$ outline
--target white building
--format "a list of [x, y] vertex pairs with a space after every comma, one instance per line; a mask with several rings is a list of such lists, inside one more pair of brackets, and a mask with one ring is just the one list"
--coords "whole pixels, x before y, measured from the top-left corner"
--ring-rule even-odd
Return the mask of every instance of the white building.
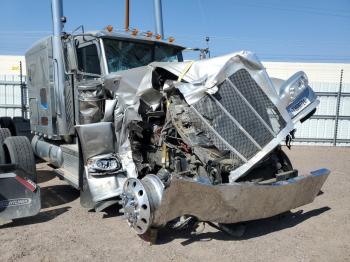
[[25, 73], [25, 57], [23, 56], [14, 56], [0, 55], [0, 76], [9, 75], [7, 76], [14, 75], [16, 76], [20, 74], [20, 62], [22, 62], [22, 67], [24, 75]]

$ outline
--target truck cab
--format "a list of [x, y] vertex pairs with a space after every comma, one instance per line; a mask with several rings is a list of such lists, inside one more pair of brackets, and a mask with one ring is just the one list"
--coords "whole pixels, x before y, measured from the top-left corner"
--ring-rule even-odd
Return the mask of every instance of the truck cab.
[[[143, 36], [134, 36], [130, 34], [110, 32], [106, 30], [75, 36], [71, 36], [68, 44], [66, 48], [72, 48], [70, 56], [66, 58], [68, 70], [73, 73], [74, 83], [77, 88], [80, 83], [90, 86], [105, 80], [106, 79], [115, 77], [119, 73], [123, 71], [146, 66], [153, 62], [182, 62], [183, 58], [182, 53], [183, 47], [165, 41], [157, 40], [155, 38]], [[76, 124], [82, 124], [95, 122], [102, 118], [102, 114], [92, 120], [84, 118], [84, 113], [80, 112], [80, 115], [77, 111], [77, 115], [81, 118], [75, 120]], [[102, 113], [104, 109], [100, 108], [98, 112]]]
[[[116, 100], [105, 88], [105, 82], [118, 81], [118, 75], [122, 72], [145, 66], [153, 62], [183, 62], [182, 52], [184, 47], [169, 42], [156, 39], [149, 34], [145, 35], [134, 35], [130, 33], [121, 33], [105, 30], [72, 35], [63, 34], [58, 43], [53, 35], [38, 42], [26, 53], [31, 131], [34, 135], [32, 143], [35, 154], [54, 165], [57, 174], [83, 193], [93, 190], [99, 197], [91, 197], [91, 192], [88, 192], [88, 197], [82, 197], [83, 204], [93, 208], [97, 202], [101, 202], [106, 197], [102, 197], [108, 190], [112, 191], [120, 187], [118, 179], [107, 177], [98, 179], [98, 194], [87, 183], [88, 178], [84, 178], [86, 160], [100, 154], [110, 154], [115, 152], [114, 146], [110, 145], [114, 142], [111, 123], [106, 120], [106, 109], [111, 114], [110, 101]], [[93, 151], [86, 149], [86, 137], [96, 137], [96, 143], [101, 147], [104, 143], [109, 145]], [[107, 134], [107, 139], [101, 138], [103, 128]], [[81, 137], [84, 141], [80, 140], [77, 130], [82, 130]], [[102, 184], [114, 185], [107, 190]], [[55, 57], [55, 49], [59, 49], [59, 55]], [[114, 194], [109, 192], [108, 199]], [[82, 127], [87, 124], [87, 128]]]

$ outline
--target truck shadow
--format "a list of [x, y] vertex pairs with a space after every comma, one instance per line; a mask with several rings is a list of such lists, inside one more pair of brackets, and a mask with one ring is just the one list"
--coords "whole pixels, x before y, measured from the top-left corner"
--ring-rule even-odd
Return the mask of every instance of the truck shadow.
[[[79, 197], [79, 191], [75, 189], [68, 185], [54, 185], [40, 188], [41, 198], [41, 207], [42, 209], [55, 207], [61, 205], [66, 204], [73, 201]], [[15, 227], [35, 224], [47, 222], [68, 211], [72, 207], [66, 206], [60, 207], [50, 210], [41, 211], [35, 216], [16, 219], [8, 223], [1, 225], [0, 229], [5, 228]]]
[[[165, 228], [159, 231], [157, 240], [156, 244], [162, 245], [171, 242], [176, 239], [185, 239], [181, 244], [185, 246], [198, 241], [209, 241], [214, 240], [233, 241], [246, 240], [258, 237], [282, 230], [293, 227], [303, 222], [308, 219], [319, 215], [331, 209], [327, 206], [322, 208], [311, 210], [304, 213], [302, 209], [296, 212], [289, 212], [269, 218], [258, 220], [246, 222], [244, 224], [246, 227], [245, 233], [240, 237], [234, 237], [230, 235], [219, 230], [212, 232], [207, 232], [196, 234], [191, 233], [190, 230], [175, 231]], [[206, 227], [210, 227], [207, 224]]]
[[103, 219], [115, 217], [117, 217], [121, 218], [123, 214], [118, 211], [122, 208], [120, 205], [116, 204], [117, 205], [113, 205], [108, 207], [101, 212], [105, 213], [103, 215]]
[[54, 172], [50, 170], [39, 170], [41, 169], [37, 170], [37, 180], [38, 178], [37, 182], [40, 183], [44, 183], [53, 179], [56, 177]]
[[23, 218], [16, 219], [11, 221], [11, 222], [1, 225], [0, 228], [1, 229], [13, 227], [17, 227], [42, 223], [47, 222], [68, 211], [71, 207], [60, 207], [62, 208], [57, 208], [52, 210], [42, 211], [38, 214], [36, 216]]
[[75, 200], [80, 197], [80, 192], [72, 187], [68, 185], [54, 185], [52, 186], [42, 187], [41, 190], [41, 200], [42, 200], [41, 204], [43, 209], [46, 208], [62, 205], [71, 202]]

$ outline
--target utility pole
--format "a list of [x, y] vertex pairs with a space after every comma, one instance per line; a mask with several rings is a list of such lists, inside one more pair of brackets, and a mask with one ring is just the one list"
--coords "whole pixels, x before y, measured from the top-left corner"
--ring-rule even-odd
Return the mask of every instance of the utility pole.
[[129, 4], [129, 0], [126, 0], [126, 4], [125, 15], [125, 31], [129, 31], [129, 9], [130, 5]]

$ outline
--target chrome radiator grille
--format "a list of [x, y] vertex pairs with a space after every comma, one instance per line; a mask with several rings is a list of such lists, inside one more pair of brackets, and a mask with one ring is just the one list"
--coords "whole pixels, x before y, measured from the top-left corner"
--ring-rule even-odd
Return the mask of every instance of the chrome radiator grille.
[[286, 122], [282, 117], [276, 107], [245, 69], [241, 69], [232, 75], [219, 85], [219, 91], [213, 95], [207, 95], [193, 105], [191, 116], [193, 120], [198, 119], [197, 123], [198, 127], [205, 131], [214, 144], [218, 149], [230, 151], [233, 158], [240, 159], [242, 163], [246, 162], [259, 152], [265, 146], [286, 126]]
[[234, 74], [229, 77], [229, 80], [235, 85], [238, 90], [252, 106], [255, 110], [266, 123], [277, 133], [283, 129], [286, 125], [285, 121], [280, 114], [278, 110], [268, 97], [258, 85], [255, 81], [250, 75], [247, 70], [241, 69]]

